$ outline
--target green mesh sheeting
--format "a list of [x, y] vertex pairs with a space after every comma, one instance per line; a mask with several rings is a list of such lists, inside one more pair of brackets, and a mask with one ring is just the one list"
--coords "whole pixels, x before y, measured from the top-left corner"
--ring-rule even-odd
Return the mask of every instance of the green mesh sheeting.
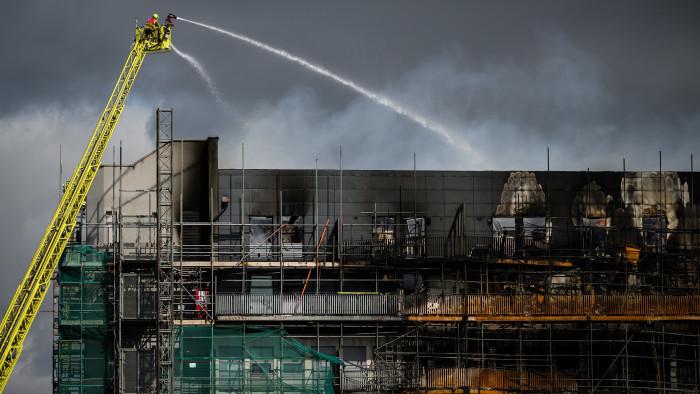
[[[174, 392], [183, 393], [333, 393], [334, 371], [337, 375], [342, 363], [340, 359], [321, 354], [301, 344], [281, 329], [248, 328], [244, 331], [242, 327], [176, 326], [174, 333]], [[102, 393], [114, 388], [114, 337], [108, 326], [114, 314], [112, 256], [84, 246], [73, 246], [66, 249], [59, 263], [57, 277], [59, 288], [58, 306], [58, 393]], [[122, 359], [122, 372], [125, 377], [125, 386], [129, 386], [129, 377], [138, 376], [144, 379], [143, 387], [156, 387], [155, 347], [151, 356], [142, 364], [134, 364]], [[139, 374], [135, 369], [144, 369]]]
[[111, 384], [114, 375], [113, 336], [108, 329], [108, 323], [113, 317], [113, 274], [107, 270], [113, 257], [84, 246], [73, 246], [65, 249], [58, 266], [57, 279], [59, 288], [58, 309], [58, 392], [63, 393], [103, 393]]
[[[59, 262], [57, 279], [60, 287], [59, 310], [59, 325], [69, 332], [73, 328], [81, 328], [101, 329], [106, 330], [108, 321], [112, 319], [113, 311], [112, 289], [113, 283], [113, 277], [111, 272], [107, 272], [107, 259], [112, 260], [110, 256], [85, 246], [74, 246], [66, 248]], [[93, 332], [94, 336], [106, 334], [103, 332]]]
[[333, 393], [333, 367], [343, 363], [340, 359], [321, 354], [303, 345], [291, 337], [282, 329], [248, 329], [244, 331], [241, 327], [186, 327], [176, 327], [175, 337], [174, 383], [175, 393], [203, 393], [226, 392], [249, 393]]

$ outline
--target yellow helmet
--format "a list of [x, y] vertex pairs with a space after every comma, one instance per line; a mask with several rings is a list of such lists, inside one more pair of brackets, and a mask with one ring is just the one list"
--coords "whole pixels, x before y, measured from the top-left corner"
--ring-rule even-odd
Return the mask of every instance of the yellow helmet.
[[153, 18], [159, 19], [157, 18], [159, 17], [158, 14], [153, 14]]

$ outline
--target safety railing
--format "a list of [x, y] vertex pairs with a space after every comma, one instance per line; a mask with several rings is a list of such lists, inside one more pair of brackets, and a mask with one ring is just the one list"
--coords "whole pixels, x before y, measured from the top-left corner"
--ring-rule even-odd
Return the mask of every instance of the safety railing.
[[467, 300], [467, 314], [471, 316], [590, 316], [594, 315], [609, 316], [657, 316], [700, 315], [700, 296], [694, 295], [540, 295], [468, 295]]
[[573, 376], [564, 373], [536, 372], [501, 369], [479, 368], [434, 368], [427, 371], [427, 387], [433, 389], [447, 389], [464, 387], [485, 388], [499, 390], [532, 391], [536, 392], [554, 390], [558, 392], [562, 390], [571, 391], [576, 391], [578, 387], [577, 381]]
[[[531, 236], [516, 237], [512, 236], [488, 235], [397, 237], [381, 239], [357, 239], [344, 241], [339, 245], [326, 240], [318, 247], [313, 240], [302, 242], [280, 242], [274, 237], [264, 242], [252, 243], [247, 240], [245, 244], [240, 238], [228, 238], [216, 235], [213, 244], [175, 244], [175, 260], [192, 261], [228, 261], [277, 262], [281, 261], [298, 262], [311, 262], [318, 257], [318, 261], [326, 262], [330, 261], [362, 264], [390, 260], [443, 259], [485, 259], [541, 260], [550, 259], [565, 261], [594, 254], [628, 259], [635, 262], [639, 259], [640, 248], [636, 249], [637, 255], [633, 258], [627, 249], [621, 246], [617, 249], [607, 249], [603, 251], [588, 250], [583, 246], [561, 241], [547, 241]], [[121, 250], [124, 259], [145, 261], [155, 259], [157, 251], [157, 243], [153, 241], [140, 241], [133, 242], [123, 241]], [[686, 251], [681, 253], [688, 256], [691, 251]], [[140, 239], [149, 239], [145, 235]]]
[[[342, 316], [346, 315], [361, 316], [375, 315], [390, 316], [400, 315], [439, 316], [460, 316], [465, 314], [463, 295], [435, 295], [363, 294], [307, 294], [302, 297], [297, 294], [217, 294], [215, 303], [217, 316], [233, 315], [250, 316], [275, 315], [324, 315]], [[520, 295], [467, 295], [466, 300], [466, 315], [471, 316], [666, 316], [700, 315], [700, 296], [692, 295], [679, 296], [673, 295]]]
[[248, 316], [265, 315], [332, 315], [336, 316], [351, 315], [355, 316], [380, 315], [386, 316], [399, 315], [463, 315], [463, 295], [429, 295], [421, 294], [417, 295], [379, 294], [306, 294], [302, 297], [298, 294], [217, 294], [215, 303], [217, 316], [234, 315]]
[[342, 392], [362, 392], [369, 391], [373, 388], [376, 375], [372, 367], [366, 367], [364, 362], [355, 363], [353, 362], [345, 362], [341, 383], [341, 388]]
[[344, 242], [341, 252], [347, 262], [389, 259], [419, 259], [482, 258], [535, 258], [547, 256], [570, 257], [580, 256], [584, 253], [579, 249], [572, 249], [567, 243], [551, 241], [547, 242], [536, 237], [528, 236], [519, 237], [467, 235], [468, 236], [433, 236], [394, 238], [379, 240], [352, 240]]
[[121, 251], [123, 259], [127, 260], [144, 261], [154, 261], [157, 257], [157, 242], [124, 242], [121, 246]]
[[340, 384], [341, 392], [406, 392], [405, 388], [418, 387], [419, 379], [414, 374], [416, 364], [402, 361], [398, 362], [389, 362], [379, 361], [375, 359], [370, 362], [359, 362], [345, 361], [342, 375], [339, 380]]
[[[210, 261], [237, 262], [243, 260], [257, 262], [279, 262], [281, 255], [282, 261], [297, 262], [309, 262], [314, 261], [317, 255], [320, 262], [334, 261], [332, 246], [323, 246], [317, 250], [315, 246], [298, 244], [282, 244], [281, 246], [276, 244], [246, 245], [244, 249], [243, 245], [174, 245], [174, 261]], [[130, 260], [147, 261], [156, 259], [157, 249], [155, 242], [128, 243], [124, 242], [122, 246], [123, 259]]]

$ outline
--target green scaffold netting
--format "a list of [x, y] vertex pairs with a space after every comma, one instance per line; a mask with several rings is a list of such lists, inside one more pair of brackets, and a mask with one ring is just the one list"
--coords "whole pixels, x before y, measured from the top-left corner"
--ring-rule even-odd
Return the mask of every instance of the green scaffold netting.
[[114, 375], [113, 336], [107, 325], [113, 314], [113, 276], [108, 270], [107, 262], [113, 261], [111, 256], [85, 246], [66, 247], [59, 263], [56, 279], [59, 287], [57, 311], [58, 323], [58, 388], [60, 393], [103, 393], [110, 387]]
[[290, 336], [282, 329], [248, 328], [244, 331], [241, 327], [186, 327], [176, 327], [175, 360], [175, 391], [181, 393], [233, 392], [242, 393], [333, 393], [333, 370], [344, 363], [340, 359], [319, 353], [303, 345]]
[[[333, 393], [334, 373], [337, 377], [343, 363], [340, 359], [321, 354], [301, 344], [282, 329], [208, 325], [204, 326], [174, 326], [174, 393]], [[119, 378], [115, 377], [114, 334], [109, 328], [114, 318], [114, 278], [111, 254], [103, 253], [85, 246], [67, 247], [59, 263], [56, 279], [59, 287], [58, 312], [58, 392], [63, 393], [98, 393], [111, 392]], [[123, 390], [130, 388], [130, 377], [138, 376], [135, 384], [138, 392], [155, 392], [157, 376], [155, 338], [144, 333], [142, 355], [137, 358], [139, 362], [133, 363], [124, 349], [120, 366]]]

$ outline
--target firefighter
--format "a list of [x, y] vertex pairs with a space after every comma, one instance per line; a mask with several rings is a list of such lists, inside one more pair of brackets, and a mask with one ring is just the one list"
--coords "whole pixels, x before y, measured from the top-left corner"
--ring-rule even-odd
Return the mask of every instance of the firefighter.
[[160, 32], [158, 20], [158, 14], [153, 14], [152, 18], [147, 21], [146, 26], [145, 32], [147, 37], [154, 39], [159, 43], [162, 39], [160, 36]]
[[158, 19], [158, 14], [153, 14], [153, 17], [151, 18], [147, 21], [147, 25], [155, 27], [157, 27], [159, 26]]

